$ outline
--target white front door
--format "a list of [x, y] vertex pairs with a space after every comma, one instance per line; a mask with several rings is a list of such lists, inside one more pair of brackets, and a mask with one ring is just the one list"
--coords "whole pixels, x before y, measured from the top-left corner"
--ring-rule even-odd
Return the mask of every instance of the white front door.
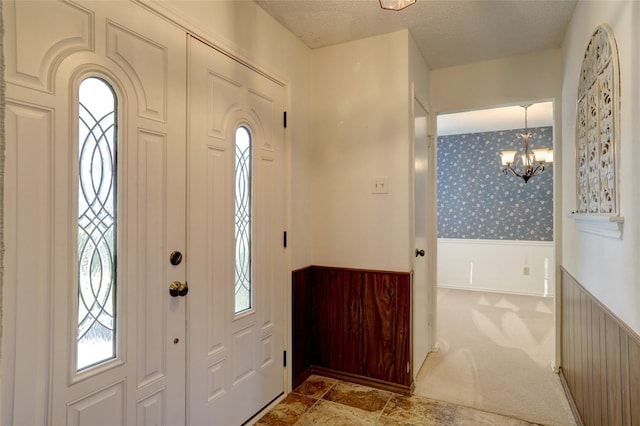
[[240, 425], [283, 392], [284, 375], [283, 358], [284, 228], [283, 87], [195, 39], [190, 40], [190, 103], [188, 173], [188, 219], [189, 341], [189, 423], [193, 425]]
[[[283, 128], [274, 124], [283, 112], [282, 87], [201, 45], [193, 41], [190, 66], [185, 32], [133, 2], [3, 1], [6, 94], [5, 127], [7, 145], [4, 196], [5, 265], [2, 294], [3, 316], [0, 423], [8, 425], [233, 425], [242, 423], [283, 391], [283, 292], [284, 272], [282, 238], [284, 227], [283, 162]], [[235, 199], [234, 132], [237, 126], [247, 130], [253, 145], [250, 216], [250, 283], [242, 280], [245, 298], [237, 301], [243, 312], [235, 312]], [[91, 78], [98, 88], [83, 95], [80, 86]], [[189, 291], [179, 288], [170, 295], [170, 285], [188, 283]], [[107, 94], [105, 103], [94, 104], [100, 90]]]
[[185, 281], [187, 267], [169, 263], [172, 250], [185, 252], [186, 74], [185, 33], [132, 2], [108, 2], [4, 1], [7, 102], [6, 108], [7, 162], [5, 195], [7, 244], [6, 269], [3, 292], [2, 397], [2, 425], [179, 425], [185, 423], [186, 343], [186, 298], [171, 298], [167, 289], [173, 281]]

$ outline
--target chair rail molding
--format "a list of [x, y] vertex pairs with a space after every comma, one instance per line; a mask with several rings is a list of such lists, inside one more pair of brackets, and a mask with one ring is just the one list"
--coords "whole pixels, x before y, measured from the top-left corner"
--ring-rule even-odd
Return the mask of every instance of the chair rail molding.
[[622, 239], [623, 231], [624, 217], [620, 216], [599, 215], [595, 214], [572, 213], [568, 216], [575, 221], [578, 230], [584, 232], [615, 239]]

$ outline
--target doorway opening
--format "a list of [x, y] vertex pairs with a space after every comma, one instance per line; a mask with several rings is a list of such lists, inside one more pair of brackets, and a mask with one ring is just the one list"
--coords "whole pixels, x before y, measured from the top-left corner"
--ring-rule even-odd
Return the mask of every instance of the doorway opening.
[[[527, 181], [503, 172], [500, 153], [507, 150], [522, 151], [525, 128], [533, 135], [529, 143], [533, 149], [543, 148], [554, 149], [553, 102], [534, 102], [438, 115], [437, 120], [437, 297], [436, 344], [439, 350], [429, 355], [416, 380], [416, 394], [541, 423], [565, 424], [572, 416], [557, 375], [552, 373], [555, 355], [555, 276], [554, 171], [552, 167]], [[529, 105], [527, 126], [522, 105]]]

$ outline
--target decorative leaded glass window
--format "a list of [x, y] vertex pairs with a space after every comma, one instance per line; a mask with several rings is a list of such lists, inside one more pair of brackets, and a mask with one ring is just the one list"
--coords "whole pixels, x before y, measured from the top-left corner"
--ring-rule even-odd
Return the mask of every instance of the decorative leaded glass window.
[[611, 30], [605, 26], [599, 26], [592, 36], [584, 55], [578, 89], [576, 142], [577, 160], [577, 213], [602, 214], [609, 216], [618, 216], [617, 162], [619, 109], [619, 65], [616, 42]]
[[251, 252], [252, 236], [252, 204], [251, 200], [252, 192], [251, 188], [252, 178], [252, 143], [250, 131], [245, 126], [241, 126], [236, 129], [235, 136], [235, 312], [238, 313], [249, 309], [253, 306], [251, 302], [252, 284]]
[[80, 371], [116, 357], [116, 263], [117, 219], [116, 179], [117, 125], [116, 98], [110, 85], [101, 79], [92, 77], [82, 81], [79, 87], [78, 201], [77, 235], [78, 253], [77, 259], [78, 291], [77, 344], [76, 348], [77, 370]]

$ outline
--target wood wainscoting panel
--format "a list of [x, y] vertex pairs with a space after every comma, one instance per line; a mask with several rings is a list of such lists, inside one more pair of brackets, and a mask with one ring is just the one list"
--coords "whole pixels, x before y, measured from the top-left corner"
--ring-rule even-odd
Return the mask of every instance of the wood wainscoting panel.
[[363, 282], [360, 274], [352, 271], [346, 271], [342, 275], [341, 293], [343, 298], [341, 302], [343, 325], [340, 335], [342, 339], [342, 363], [331, 368], [359, 375], [363, 375], [363, 335], [364, 331], [363, 304]]
[[364, 357], [364, 375], [392, 382], [395, 381], [395, 332], [396, 326], [395, 322], [396, 281], [388, 274], [375, 274], [367, 272], [364, 275], [364, 306], [370, 307], [364, 311], [364, 331], [363, 335]]
[[312, 268], [308, 277], [308, 298], [299, 307], [310, 313], [311, 319], [303, 332], [311, 337], [309, 364], [354, 374], [362, 374], [362, 281], [361, 274], [350, 270], [338, 270], [331, 268]]
[[410, 318], [410, 291], [411, 275], [406, 273], [311, 266], [292, 272], [293, 347], [292, 370], [294, 387], [301, 383], [313, 372], [402, 393], [410, 393], [412, 388]]
[[634, 397], [640, 395], [640, 342], [630, 339], [629, 342], [629, 396], [630, 415], [632, 420], [636, 421], [640, 421], [640, 403], [632, 403]]
[[601, 303], [564, 269], [562, 269], [562, 373], [568, 394], [583, 423], [587, 425], [640, 425], [640, 337]]
[[[331, 314], [332, 305], [336, 305], [332, 299], [332, 291], [338, 288], [330, 270], [313, 270], [311, 274], [312, 279], [310, 289], [309, 299], [305, 301], [304, 307], [309, 310], [311, 317], [307, 331], [312, 340], [309, 346], [311, 350], [309, 360], [312, 365], [321, 365], [329, 367], [336, 364], [335, 357], [337, 356], [334, 352], [341, 352], [343, 348], [339, 347], [340, 340], [336, 339], [334, 331], [338, 326], [335, 322], [335, 318]], [[326, 348], [323, 350], [317, 350], [320, 348]], [[320, 282], [325, 283], [320, 286]]]
[[[607, 367], [606, 371], [607, 393], [608, 409], [607, 424], [612, 425], [623, 425], [622, 419], [621, 376], [621, 349], [620, 328], [610, 316], [605, 319], [606, 347], [606, 361]], [[589, 401], [584, 401], [585, 405]]]
[[411, 286], [412, 278], [410, 274], [397, 275], [396, 319], [397, 317], [396, 330], [396, 361], [397, 369], [396, 382], [411, 389], [412, 386], [412, 370], [413, 372], [411, 332], [412, 327], [411, 320]]
[[[307, 338], [302, 339], [293, 339], [291, 359], [292, 376], [294, 380], [293, 386], [294, 388], [306, 379], [305, 372], [309, 361], [305, 358], [310, 354], [310, 346], [311, 339]], [[310, 281], [309, 276], [311, 272], [309, 269], [304, 269], [292, 274], [292, 306], [306, 306], [306, 285]], [[292, 334], [295, 336], [304, 336], [309, 328], [310, 315], [306, 309], [292, 309]], [[295, 378], [301, 379], [300, 383], [295, 383]]]

